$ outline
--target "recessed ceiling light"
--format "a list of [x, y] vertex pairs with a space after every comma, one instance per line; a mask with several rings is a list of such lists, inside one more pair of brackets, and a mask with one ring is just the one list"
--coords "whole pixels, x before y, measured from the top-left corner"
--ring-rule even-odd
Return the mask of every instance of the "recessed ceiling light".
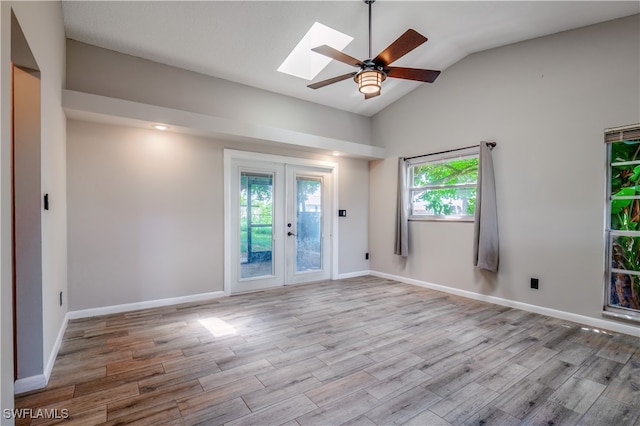
[[308, 80], [312, 80], [331, 62], [331, 58], [311, 51], [311, 49], [325, 44], [338, 50], [342, 51], [354, 38], [317, 22], [315, 22], [309, 30], [292, 51], [278, 69], [278, 71]]
[[164, 131], [169, 129], [169, 126], [162, 124], [153, 124], [152, 127], [157, 130]]
[[334, 156], [338, 156], [342, 155], [341, 152], [337, 151], [333, 151], [332, 154]]

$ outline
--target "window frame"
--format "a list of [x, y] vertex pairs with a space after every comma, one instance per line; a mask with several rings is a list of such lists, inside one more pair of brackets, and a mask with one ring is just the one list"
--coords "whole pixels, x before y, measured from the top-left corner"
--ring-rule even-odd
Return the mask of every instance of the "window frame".
[[455, 222], [469, 222], [473, 223], [475, 220], [475, 209], [473, 215], [446, 215], [414, 214], [413, 199], [414, 193], [431, 189], [462, 188], [477, 188], [477, 176], [475, 182], [471, 183], [444, 185], [435, 185], [413, 186], [413, 169], [427, 164], [436, 163], [444, 163], [456, 160], [471, 158], [477, 158], [479, 162], [480, 146], [478, 146], [453, 150], [450, 152], [435, 154], [429, 154], [417, 157], [407, 160], [406, 190], [408, 195], [409, 207], [408, 221], [432, 221]]
[[630, 196], [614, 196], [611, 190], [614, 167], [625, 165], [640, 165], [640, 160], [621, 162], [612, 162], [612, 144], [627, 141], [640, 141], [640, 124], [628, 126], [605, 130], [604, 140], [605, 144], [606, 173], [605, 190], [605, 228], [604, 233], [605, 255], [604, 262], [603, 315], [611, 318], [624, 320], [640, 324], [640, 310], [611, 304], [612, 280], [612, 274], [616, 273], [639, 276], [640, 271], [631, 271], [613, 267], [613, 242], [616, 237], [640, 237], [640, 231], [618, 230], [612, 229], [611, 220], [612, 201], [617, 200], [631, 199], [635, 200], [640, 199], [640, 195]]

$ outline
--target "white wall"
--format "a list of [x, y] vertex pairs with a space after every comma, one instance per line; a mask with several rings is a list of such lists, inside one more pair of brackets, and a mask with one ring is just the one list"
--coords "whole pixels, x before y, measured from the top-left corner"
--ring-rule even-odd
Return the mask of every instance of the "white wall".
[[[168, 132], [68, 120], [68, 210], [70, 310], [78, 310], [223, 291], [223, 213], [223, 148], [253, 150], [273, 154], [336, 161], [332, 158], [284, 149], [261, 150], [254, 145], [233, 143]], [[368, 261], [364, 260], [367, 238], [368, 166], [366, 160], [340, 159], [340, 208], [352, 208], [350, 222], [339, 222], [340, 273], [350, 273], [368, 270]]]
[[290, 130], [365, 144], [371, 144], [370, 118], [305, 101], [189, 71], [82, 43], [69, 40], [67, 44], [67, 89], [166, 107], [236, 120], [243, 123]]
[[48, 365], [58, 334], [66, 313], [66, 303], [61, 307], [58, 303], [58, 295], [61, 290], [66, 296], [67, 282], [66, 212], [66, 169], [65, 158], [66, 124], [61, 105], [61, 92], [65, 79], [65, 39], [60, 2], [12, 2], [2, 1], [0, 5], [0, 90], [2, 94], [0, 104], [0, 173], [2, 177], [0, 191], [0, 245], [1, 271], [0, 337], [1, 341], [0, 404], [1, 408], [10, 408], [13, 404], [12, 328], [11, 313], [11, 226], [10, 161], [11, 119], [10, 112], [11, 10], [13, 9], [41, 71], [42, 139], [42, 168], [41, 172], [42, 190], [52, 195], [52, 209], [42, 217], [43, 273], [42, 295], [43, 299], [43, 341], [44, 365]]
[[[390, 158], [372, 163], [370, 169], [371, 190], [369, 235], [372, 255], [371, 270], [600, 319], [603, 299], [605, 153], [602, 134], [605, 128], [640, 122], [640, 21], [636, 16], [545, 37], [471, 55], [443, 72], [434, 84], [421, 87], [374, 117], [372, 130], [375, 145], [387, 148]], [[501, 268], [497, 275], [480, 273], [472, 266], [473, 223], [410, 222], [410, 255], [405, 263], [393, 254], [397, 164], [397, 157], [423, 154], [476, 144], [482, 140], [495, 140], [494, 158], [499, 214]], [[540, 290], [529, 289], [529, 277], [540, 278]]]

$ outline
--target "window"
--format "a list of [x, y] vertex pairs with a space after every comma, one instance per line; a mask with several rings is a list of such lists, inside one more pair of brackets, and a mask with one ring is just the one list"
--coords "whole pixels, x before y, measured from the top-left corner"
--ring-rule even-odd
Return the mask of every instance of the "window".
[[607, 194], [606, 253], [607, 259], [605, 281], [606, 285], [605, 310], [626, 318], [640, 320], [640, 125], [619, 129], [614, 129], [605, 133], [608, 170]]
[[471, 149], [457, 150], [455, 152], [417, 157], [409, 161], [407, 180], [411, 206], [410, 219], [465, 220], [473, 220], [475, 212], [476, 190], [479, 160], [477, 147]]

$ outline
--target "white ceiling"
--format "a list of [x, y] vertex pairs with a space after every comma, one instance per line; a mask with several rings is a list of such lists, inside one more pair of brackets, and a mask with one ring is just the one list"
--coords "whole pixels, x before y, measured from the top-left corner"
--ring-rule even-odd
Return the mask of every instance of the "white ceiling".
[[[345, 48], [343, 52], [360, 59], [366, 59], [368, 51], [367, 6], [360, 0], [337, 1], [63, 1], [63, 13], [67, 37], [72, 39], [128, 54], [368, 116], [374, 114], [424, 83], [389, 78], [383, 84], [382, 95], [365, 101], [352, 80], [348, 80], [316, 90], [306, 88], [309, 81], [277, 72], [278, 67], [301, 38], [316, 21], [354, 37], [354, 41]], [[444, 70], [441, 80], [448, 67], [472, 53], [562, 31], [639, 13], [640, 1], [412, 1], [378, 0], [373, 6], [373, 53], [374, 57], [408, 28], [412, 28], [429, 38], [429, 41], [399, 60], [393, 65]], [[347, 65], [334, 61], [313, 81], [321, 80], [354, 71]]]

